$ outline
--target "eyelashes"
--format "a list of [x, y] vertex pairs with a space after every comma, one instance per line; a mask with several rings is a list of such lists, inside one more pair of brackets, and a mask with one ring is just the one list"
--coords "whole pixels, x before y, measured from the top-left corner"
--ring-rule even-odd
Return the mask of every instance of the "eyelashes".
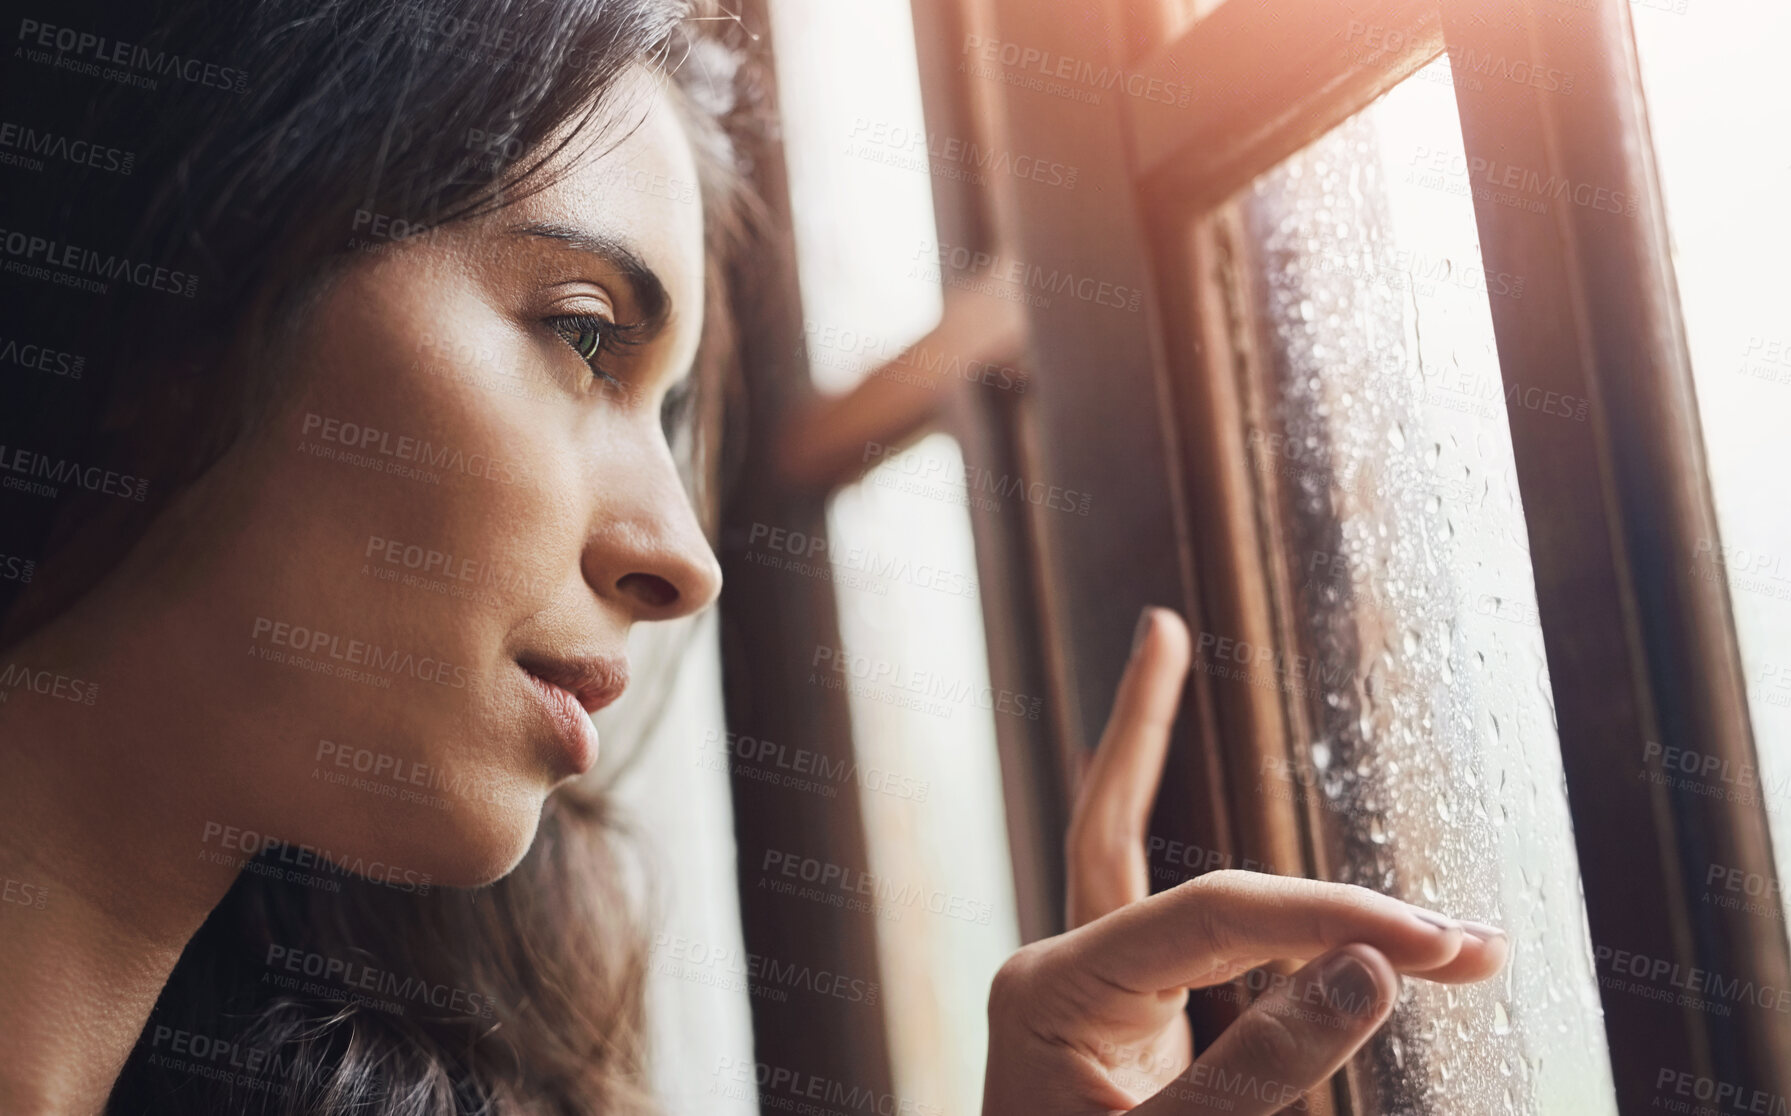
[[550, 317], [545, 321], [587, 366], [596, 380], [607, 386], [627, 390], [627, 385], [606, 367], [608, 359], [616, 359], [643, 342], [644, 325], [616, 323], [593, 315], [574, 314]]
[[[619, 359], [648, 340], [648, 325], [644, 323], [618, 323], [594, 315], [571, 314], [548, 317], [545, 322], [588, 368], [595, 383], [605, 396], [632, 398], [637, 390], [605, 367], [606, 360]], [[686, 376], [666, 394], [661, 406], [661, 425], [669, 442], [692, 422], [695, 376]]]

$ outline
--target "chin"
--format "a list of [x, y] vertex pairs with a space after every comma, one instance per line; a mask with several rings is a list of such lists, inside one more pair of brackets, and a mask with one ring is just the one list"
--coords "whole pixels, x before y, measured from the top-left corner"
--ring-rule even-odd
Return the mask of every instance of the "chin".
[[518, 789], [511, 791], [511, 800], [500, 803], [455, 804], [451, 811], [439, 811], [430, 825], [418, 825], [389, 846], [389, 858], [430, 876], [436, 886], [456, 888], [477, 888], [497, 882], [515, 869], [532, 845], [540, 824], [544, 795]]
[[424, 894], [439, 888], [471, 889], [489, 885], [509, 874], [526, 854], [536, 837], [548, 788], [513, 781], [478, 799], [430, 797], [420, 801], [398, 801], [355, 794], [351, 803], [339, 795], [292, 796], [261, 814], [264, 824], [243, 826], [265, 834], [278, 834], [290, 844], [306, 846], [344, 872], [406, 892]]

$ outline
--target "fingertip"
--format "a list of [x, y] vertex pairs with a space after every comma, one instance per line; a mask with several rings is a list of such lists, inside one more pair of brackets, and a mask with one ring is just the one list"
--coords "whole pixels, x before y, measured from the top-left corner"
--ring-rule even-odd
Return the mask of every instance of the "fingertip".
[[1403, 973], [1425, 973], [1454, 964], [1469, 936], [1458, 921], [1366, 889], [1362, 889], [1361, 904], [1371, 915], [1357, 933], [1338, 934], [1332, 937], [1333, 942], [1345, 937], [1358, 941], [1371, 941], [1382, 951], [1397, 970]]
[[1502, 972], [1509, 958], [1510, 952], [1510, 943], [1508, 938], [1502, 934], [1495, 938], [1482, 941], [1481, 947], [1487, 957], [1485, 977], [1479, 979], [1489, 978]]
[[1185, 621], [1176, 610], [1162, 606], [1146, 605], [1141, 611], [1136, 624], [1132, 645], [1132, 654], [1136, 655], [1147, 643], [1162, 640], [1169, 640], [1183, 647], [1189, 643], [1188, 629]]
[[1437, 936], [1398, 962], [1400, 972], [1427, 976], [1457, 964], [1468, 936], [1458, 929], [1453, 931], [1438, 932]]
[[1508, 961], [1511, 947], [1508, 936], [1496, 928], [1475, 923], [1463, 923], [1463, 937], [1458, 953], [1449, 962], [1437, 967], [1411, 971], [1428, 981], [1454, 984], [1473, 983], [1489, 979], [1501, 972]]
[[1464, 980], [1475, 981], [1489, 979], [1502, 971], [1510, 956], [1511, 944], [1509, 937], [1499, 928], [1478, 923], [1463, 922], [1467, 935], [1463, 950]]
[[1190, 632], [1186, 622], [1179, 612], [1168, 608], [1157, 607], [1150, 610], [1154, 613], [1153, 629], [1160, 633], [1157, 638], [1163, 642], [1165, 649], [1179, 658], [1185, 658], [1190, 654], [1192, 642]]

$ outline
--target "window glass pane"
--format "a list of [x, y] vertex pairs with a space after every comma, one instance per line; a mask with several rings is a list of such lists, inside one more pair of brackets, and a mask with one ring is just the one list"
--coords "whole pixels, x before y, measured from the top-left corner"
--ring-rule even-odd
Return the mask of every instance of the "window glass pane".
[[1615, 1109], [1506, 412], [1511, 406], [1545, 408], [1562, 423], [1586, 420], [1577, 402], [1504, 388], [1494, 345], [1489, 299], [1523, 297], [1523, 277], [1487, 273], [1481, 265], [1465, 161], [1447, 65], [1432, 65], [1241, 193], [1270, 401], [1262, 427], [1249, 431], [1253, 473], [1283, 530], [1287, 614], [1299, 643], [1283, 661], [1311, 664], [1283, 686], [1313, 729], [1292, 764], [1333, 861], [1332, 875], [1457, 915], [1503, 926], [1513, 935], [1513, 960], [1500, 980], [1462, 988], [1408, 981], [1405, 999], [1366, 1055], [1376, 1112], [1599, 1114]]
[[808, 351], [813, 379], [823, 390], [843, 390], [861, 379], [878, 357], [891, 358], [938, 323], [942, 303], [934, 271], [920, 268], [914, 246], [936, 241], [927, 133], [923, 117], [909, 0], [771, 0], [777, 75]]
[[[1764, 796], [1781, 876], [1791, 867], [1791, 509], [1786, 480], [1787, 425], [1791, 418], [1791, 230], [1784, 206], [1791, 195], [1791, 141], [1786, 140], [1784, 54], [1791, 45], [1791, 7], [1779, 0], [1659, 0], [1631, 7], [1650, 121], [1666, 205], [1674, 266], [1684, 316], [1721, 539], [1699, 540], [1685, 560], [1694, 575], [1728, 581], [1746, 678], [1760, 770], [1721, 787]], [[1705, 892], [1703, 901], [1740, 900], [1766, 918], [1780, 919], [1782, 894], [1746, 888]]]
[[988, 987], [997, 968], [1019, 944], [994, 717], [1024, 714], [1024, 706], [990, 689], [962, 458], [955, 440], [937, 433], [881, 463], [864, 481], [840, 490], [829, 507], [830, 552], [847, 668], [831, 678], [847, 686], [873, 874], [896, 896], [879, 922], [883, 986], [899, 1095], [952, 1114], [980, 1111]]

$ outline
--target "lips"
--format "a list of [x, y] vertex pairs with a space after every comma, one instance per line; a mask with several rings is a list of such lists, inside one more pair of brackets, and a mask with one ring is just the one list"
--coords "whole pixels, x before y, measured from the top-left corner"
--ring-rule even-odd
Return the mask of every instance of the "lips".
[[598, 656], [558, 658], [526, 656], [518, 660], [523, 670], [548, 685], [569, 693], [587, 713], [594, 712], [616, 701], [625, 690], [629, 680], [626, 660]]

